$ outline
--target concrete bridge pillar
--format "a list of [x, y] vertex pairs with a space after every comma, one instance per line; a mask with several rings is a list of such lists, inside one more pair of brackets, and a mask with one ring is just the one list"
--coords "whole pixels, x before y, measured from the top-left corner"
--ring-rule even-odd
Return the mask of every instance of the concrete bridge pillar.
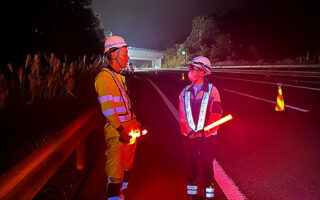
[[155, 66], [153, 66], [157, 69], [161, 68], [161, 58], [156, 60], [155, 61]]

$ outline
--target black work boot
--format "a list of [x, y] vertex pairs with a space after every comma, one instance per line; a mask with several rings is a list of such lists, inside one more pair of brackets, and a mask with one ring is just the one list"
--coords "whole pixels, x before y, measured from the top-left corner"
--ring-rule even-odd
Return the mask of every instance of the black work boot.
[[115, 184], [113, 183], [108, 183], [107, 195], [107, 199], [110, 200], [124, 200], [124, 198], [122, 194], [121, 188], [122, 184], [120, 183]]
[[126, 195], [127, 187], [128, 189], [128, 184], [130, 173], [130, 171], [125, 171], [124, 173], [124, 177], [122, 185], [122, 192], [125, 196]]
[[198, 186], [193, 184], [189, 184], [188, 186], [187, 184], [187, 188], [188, 200], [196, 200], [197, 198], [198, 190]]
[[204, 199], [207, 200], [212, 200], [214, 197], [214, 191], [213, 184], [212, 184], [209, 186], [205, 187], [204, 192]]

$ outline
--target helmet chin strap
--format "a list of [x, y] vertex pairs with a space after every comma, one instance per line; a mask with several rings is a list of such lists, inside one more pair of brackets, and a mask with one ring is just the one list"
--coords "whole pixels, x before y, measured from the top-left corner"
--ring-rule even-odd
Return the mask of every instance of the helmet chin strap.
[[118, 49], [116, 52], [116, 57], [115, 58], [111, 56], [111, 59], [109, 60], [113, 60], [118, 64], [119, 68], [119, 71], [121, 69], [121, 65], [119, 59], [118, 59], [120, 52]]
[[121, 67], [120, 63], [118, 59], [120, 52], [120, 50], [117, 50], [117, 52], [116, 59], [115, 59], [117, 63], [119, 66], [120, 69]]

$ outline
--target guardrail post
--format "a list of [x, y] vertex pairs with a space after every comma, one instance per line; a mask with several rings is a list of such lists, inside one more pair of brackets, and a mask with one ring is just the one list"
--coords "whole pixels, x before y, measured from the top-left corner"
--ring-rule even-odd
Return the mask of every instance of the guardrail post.
[[85, 140], [81, 142], [77, 148], [76, 151], [77, 168], [77, 170], [81, 170], [85, 168], [86, 160], [86, 155], [85, 144]]

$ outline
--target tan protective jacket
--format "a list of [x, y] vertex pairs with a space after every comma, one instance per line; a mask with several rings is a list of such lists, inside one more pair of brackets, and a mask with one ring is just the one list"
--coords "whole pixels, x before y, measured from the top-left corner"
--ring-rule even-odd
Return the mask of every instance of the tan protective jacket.
[[129, 98], [127, 94], [127, 88], [125, 82], [125, 77], [116, 72], [111, 69], [103, 68], [97, 75], [95, 81], [95, 87], [98, 97], [98, 101], [100, 102], [102, 111], [107, 120], [105, 127], [105, 135], [106, 139], [118, 136], [120, 136], [118, 131], [116, 129], [122, 125], [124, 128], [129, 127], [137, 123], [134, 115], [131, 111], [131, 103]]

